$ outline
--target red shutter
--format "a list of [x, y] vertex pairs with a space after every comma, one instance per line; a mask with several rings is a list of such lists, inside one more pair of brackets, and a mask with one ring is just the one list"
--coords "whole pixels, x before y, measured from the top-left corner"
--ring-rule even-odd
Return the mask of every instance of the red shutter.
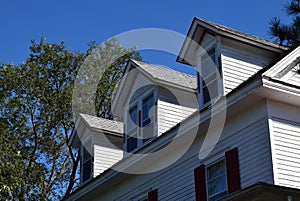
[[231, 150], [226, 152], [225, 154], [226, 160], [227, 178], [228, 188], [228, 192], [231, 193], [241, 189], [240, 180], [239, 163], [238, 154], [238, 150], [239, 149], [235, 148]]
[[148, 193], [148, 201], [158, 201], [158, 193], [157, 189], [155, 189], [149, 192]]
[[195, 187], [196, 201], [205, 201], [207, 200], [206, 193], [206, 182], [205, 171], [205, 167], [206, 166], [202, 165], [194, 169], [194, 173]]

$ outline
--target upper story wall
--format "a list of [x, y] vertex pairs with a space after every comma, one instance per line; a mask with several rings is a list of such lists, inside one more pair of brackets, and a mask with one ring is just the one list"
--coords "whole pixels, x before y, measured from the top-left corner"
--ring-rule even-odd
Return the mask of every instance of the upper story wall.
[[[158, 200], [195, 200], [195, 180], [194, 169], [201, 165], [207, 166], [225, 157], [225, 152], [234, 148], [238, 149], [239, 166], [241, 187], [245, 188], [260, 181], [273, 184], [272, 162], [270, 150], [267, 109], [266, 104], [264, 100], [243, 109], [228, 118], [220, 139], [215, 148], [206, 158], [199, 160], [199, 151], [203, 143], [206, 131], [202, 128], [198, 133], [196, 139], [186, 154], [173, 164], [159, 171], [148, 174], [135, 175], [131, 175], [127, 178], [119, 182], [120, 185], [111, 186], [108, 190], [102, 191], [95, 200], [134, 200], [139, 197], [146, 196], [151, 189], [157, 189], [158, 193]], [[148, 165], [151, 164], [155, 166], [166, 161], [176, 154], [178, 150], [172, 150], [167, 155], [161, 156], [164, 160], [153, 159]], [[190, 130], [190, 132], [195, 132], [195, 130]], [[171, 132], [169, 135], [173, 135]]]
[[225, 95], [245, 81], [264, 67], [268, 65], [271, 61], [275, 59], [278, 54], [245, 44], [242, 44], [235, 41], [224, 38], [222, 38], [221, 43], [221, 52], [222, 72], [224, 92]]

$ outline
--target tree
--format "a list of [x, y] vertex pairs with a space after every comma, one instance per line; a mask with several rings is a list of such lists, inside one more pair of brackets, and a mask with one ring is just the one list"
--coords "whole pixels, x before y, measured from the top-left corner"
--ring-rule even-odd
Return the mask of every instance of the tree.
[[[113, 88], [122, 75], [124, 64], [129, 58], [141, 59], [139, 54], [123, 47], [114, 40], [108, 41], [101, 46], [96, 46], [94, 42], [86, 53], [78, 53], [67, 50], [63, 42], [59, 44], [49, 44], [42, 38], [38, 44], [33, 40], [30, 49], [31, 53], [26, 62], [20, 65], [14, 65], [0, 64], [0, 97], [1, 101], [0, 126], [0, 151], [0, 200], [57, 200], [69, 195], [77, 184], [79, 160], [79, 151], [67, 145], [74, 125], [74, 114], [72, 108], [72, 97], [75, 80], [77, 79], [77, 74], [83, 63], [90, 63], [84, 60], [99, 47], [103, 52], [99, 59], [110, 59], [117, 52], [126, 52], [126, 58], [120, 60], [121, 62], [116, 64], [116, 70], [108, 71], [98, 87], [97, 100], [97, 115], [110, 117], [110, 102], [101, 101], [102, 97], [110, 96]], [[82, 79], [80, 83], [86, 83]], [[95, 56], [93, 62], [97, 61]], [[105, 91], [107, 95], [102, 95]]]
[[134, 59], [139, 61], [142, 59], [139, 53], [135, 51], [135, 46], [127, 49], [122, 47], [116, 39], [111, 39], [99, 45], [92, 41], [89, 45], [88, 55], [85, 60], [77, 76], [76, 88], [74, 92], [73, 105], [73, 109], [78, 112], [94, 115], [105, 118], [112, 119], [113, 117], [110, 106], [116, 87], [124, 72], [126, 63], [130, 59]]
[[272, 18], [269, 23], [270, 24], [269, 31], [270, 35], [275, 38], [276, 38], [278, 42], [282, 45], [295, 46], [300, 44], [300, 0], [292, 0], [284, 6], [284, 8], [288, 16], [292, 17], [292, 22], [293, 23], [289, 24], [282, 23], [280, 19], [276, 17]]

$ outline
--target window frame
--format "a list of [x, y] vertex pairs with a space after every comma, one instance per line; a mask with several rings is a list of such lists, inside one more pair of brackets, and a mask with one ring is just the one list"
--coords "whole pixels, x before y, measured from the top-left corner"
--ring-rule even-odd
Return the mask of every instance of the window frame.
[[[205, 165], [205, 176], [206, 188], [206, 192], [207, 200], [209, 201], [213, 200], [210, 198], [212, 198], [219, 195], [225, 191], [226, 191], [226, 195], [223, 198], [227, 196], [229, 194], [228, 189], [227, 173], [226, 158], [224, 157], [221, 158], [207, 165]], [[223, 189], [220, 191], [211, 195], [209, 193], [209, 182], [213, 181], [221, 177], [222, 176], [224, 176], [225, 180], [225, 189]], [[214, 178], [209, 180], [208, 177], [209, 172], [209, 168], [210, 168], [217, 164], [222, 161], [224, 162], [224, 173], [222, 175], [218, 175], [218, 176]], [[218, 199], [220, 199], [219, 197]]]
[[[137, 148], [138, 146], [138, 141], [139, 125], [139, 112], [138, 108], [139, 108], [137, 103], [129, 107], [128, 112], [126, 124], [125, 140], [126, 144], [125, 148], [127, 152], [131, 152]], [[136, 108], [136, 114], [137, 112], [136, 121], [137, 119], [136, 125], [134, 121], [133, 123], [131, 118], [130, 111], [134, 108]], [[132, 139], [130, 138], [135, 138], [135, 144], [134, 148], [130, 149], [132, 148], [129, 149], [129, 139]], [[131, 125], [132, 124], [127, 122], [132, 122], [133, 126], [134, 124], [133, 128], [128, 129], [129, 125]], [[132, 132], [133, 131], [135, 132]]]
[[[93, 150], [93, 140], [92, 138], [88, 138], [83, 141], [80, 148], [81, 159], [80, 172], [80, 177], [81, 185], [85, 184], [93, 178], [94, 168], [94, 157], [92, 156]], [[85, 163], [89, 162], [90, 160], [90, 170], [89, 177], [86, 179], [84, 179], [84, 167]], [[87, 150], [86, 148], [86, 144], [89, 143], [90, 143], [90, 150]], [[89, 157], [87, 159], [83, 158], [85, 157], [85, 153], [88, 153]]]
[[[224, 84], [222, 74], [223, 76], [223, 70], [221, 62], [221, 51], [220, 40], [217, 36], [215, 39], [208, 42], [207, 43], [203, 48], [199, 48], [197, 52], [196, 67], [197, 65], [197, 85], [198, 99], [199, 109], [205, 108], [213, 103], [217, 100], [223, 95], [224, 91]], [[211, 57], [207, 54], [213, 49], [215, 49], [214, 54], [214, 59], [215, 65], [217, 68], [217, 72], [215, 71], [207, 76], [208, 77], [212, 76], [215, 72], [215, 77], [212, 82], [215, 81], [217, 86], [217, 92], [216, 90], [217, 95], [213, 98], [211, 100], [210, 96], [208, 101], [205, 101], [204, 88], [204, 86], [207, 86], [207, 83], [204, 82], [203, 75], [203, 57]]]
[[[128, 150], [128, 141], [129, 137], [128, 132], [128, 127], [127, 123], [126, 123], [124, 135], [124, 142], [123, 149], [128, 153], [133, 153], [140, 149], [142, 147], [147, 144], [154, 138], [157, 133], [157, 124], [156, 126], [157, 120], [156, 116], [157, 114], [157, 109], [156, 105], [157, 99], [157, 90], [153, 89], [148, 90], [144, 92], [137, 98], [129, 104], [129, 108], [128, 106], [126, 111], [125, 109], [125, 122], [128, 122], [129, 114], [130, 109], [131, 109], [136, 106], [137, 108], [137, 116], [138, 114], [137, 120], [138, 118], [137, 126], [137, 130], [136, 134], [137, 138], [137, 145], [134, 149]], [[146, 140], [143, 139], [143, 118], [143, 100], [150, 96], [154, 96], [152, 98], [153, 102], [153, 106], [149, 108], [155, 107], [154, 108], [154, 112], [150, 118], [153, 122], [150, 121], [150, 125], [152, 123], [153, 123], [153, 137]], [[149, 124], [145, 124], [148, 125], [149, 125]]]
[[[155, 117], [157, 112], [155, 106], [155, 104], [154, 91], [153, 91], [142, 97], [141, 102], [141, 121], [140, 123], [141, 127], [140, 132], [141, 132], [140, 136], [142, 141], [142, 144], [144, 144], [148, 141], [152, 139], [154, 137], [155, 129], [155, 121], [156, 123]], [[151, 106], [149, 111], [147, 111], [147, 113], [146, 117], [150, 117], [144, 120], [144, 100], [149, 99], [147, 98], [151, 96], [152, 96], [150, 100], [152, 99], [152, 106]], [[150, 138], [144, 138], [147, 136], [144, 136], [144, 127], [147, 126], [151, 125], [151, 123], [153, 127], [152, 130], [152, 137]], [[152, 113], [152, 115], [147, 115], [149, 114], [151, 109], [155, 112]], [[148, 124], [147, 122], [144, 126], [144, 121], [147, 121], [150, 120]], [[154, 110], [152, 109], [154, 106]]]

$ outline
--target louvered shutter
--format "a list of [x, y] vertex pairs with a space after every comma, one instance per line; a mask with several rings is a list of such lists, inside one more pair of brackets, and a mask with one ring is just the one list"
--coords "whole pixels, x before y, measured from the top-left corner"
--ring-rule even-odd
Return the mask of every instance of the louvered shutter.
[[204, 165], [200, 165], [200, 166], [195, 169], [194, 168], [194, 173], [195, 187], [196, 201], [205, 201], [207, 200], [206, 191], [206, 182], [205, 171], [205, 167]]
[[227, 178], [228, 189], [228, 193], [231, 193], [241, 189], [240, 178], [239, 163], [238, 154], [238, 150], [239, 149], [235, 148], [231, 150], [226, 152], [225, 154], [226, 160]]
[[158, 201], [158, 193], [157, 189], [155, 189], [149, 192], [148, 193], [148, 201]]

